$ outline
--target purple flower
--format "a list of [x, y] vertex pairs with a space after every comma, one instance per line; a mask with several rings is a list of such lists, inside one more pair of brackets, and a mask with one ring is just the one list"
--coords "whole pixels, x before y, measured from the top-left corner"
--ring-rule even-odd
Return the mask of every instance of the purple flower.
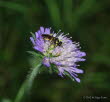
[[51, 64], [54, 64], [55, 65], [57, 70], [58, 70], [59, 75], [63, 77], [63, 75], [68, 75], [74, 79], [78, 82], [80, 82], [80, 79], [79, 79], [77, 74], [79, 73], [83, 73], [83, 70], [77, 68], [79, 65], [76, 63], [80, 61], [85, 61], [85, 59], [81, 57], [86, 56], [86, 53], [81, 51], [80, 50], [79, 43], [73, 42], [72, 41], [70, 38], [66, 37], [66, 35], [65, 35], [59, 31], [58, 33], [51, 32], [51, 28], [47, 28], [41, 27], [39, 28], [41, 29], [36, 32], [35, 33], [35, 38], [31, 37], [30, 38], [31, 42], [32, 40], [33, 48], [38, 51], [39, 51], [44, 55], [43, 64], [48, 67], [50, 67]]

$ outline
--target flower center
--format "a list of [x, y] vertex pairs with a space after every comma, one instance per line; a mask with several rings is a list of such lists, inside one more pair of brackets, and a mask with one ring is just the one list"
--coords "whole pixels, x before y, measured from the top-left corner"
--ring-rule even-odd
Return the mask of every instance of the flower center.
[[54, 56], [53, 55], [52, 53], [57, 46], [62, 46], [62, 42], [56, 37], [53, 36], [53, 34], [48, 35], [50, 34], [42, 34], [43, 40], [44, 38], [45, 45], [45, 49], [46, 49], [44, 54], [45, 56], [54, 57], [58, 56], [59, 56], [59, 53], [58, 53]]

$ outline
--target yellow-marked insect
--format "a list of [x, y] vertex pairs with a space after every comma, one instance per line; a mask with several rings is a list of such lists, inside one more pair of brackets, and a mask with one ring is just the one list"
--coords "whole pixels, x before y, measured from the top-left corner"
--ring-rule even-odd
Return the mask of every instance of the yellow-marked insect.
[[60, 42], [59, 39], [56, 37], [51, 36], [53, 35], [43, 34], [42, 35], [43, 39], [46, 40], [50, 41], [50, 42], [56, 46], [61, 46], [62, 44], [61, 40]]

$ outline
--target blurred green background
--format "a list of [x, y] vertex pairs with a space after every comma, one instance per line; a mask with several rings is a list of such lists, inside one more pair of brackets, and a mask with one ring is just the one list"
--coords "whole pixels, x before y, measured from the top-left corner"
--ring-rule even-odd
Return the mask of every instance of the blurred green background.
[[81, 65], [79, 68], [83, 69], [86, 72], [82, 75], [78, 75], [81, 79], [81, 83], [73, 82], [68, 77], [62, 78], [55, 73], [51, 75], [48, 73], [43, 73], [39, 74], [35, 80], [34, 84], [30, 93], [25, 102], [86, 102], [86, 101], [90, 102], [90, 98], [83, 98], [86, 96], [106, 97], [106, 99], [94, 99], [99, 100], [109, 102], [110, 88], [110, 78], [109, 80], [110, 74], [110, 0], [0, 0], [0, 102], [12, 102], [14, 99], [21, 85], [25, 79], [29, 71], [31, 66], [30, 67], [29, 61], [30, 55], [25, 51], [32, 50], [32, 45], [29, 39], [31, 35], [30, 32], [34, 32], [38, 30], [40, 26], [50, 27], [57, 32], [60, 29], [66, 33], [70, 33], [70, 36], [72, 36], [73, 41], [80, 42], [83, 51], [87, 52], [86, 62], [80, 63]]

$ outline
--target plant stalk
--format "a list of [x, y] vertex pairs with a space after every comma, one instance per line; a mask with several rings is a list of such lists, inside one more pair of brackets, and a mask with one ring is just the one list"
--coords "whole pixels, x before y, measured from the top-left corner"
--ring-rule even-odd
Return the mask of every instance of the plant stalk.
[[34, 68], [32, 70], [25, 81], [24, 82], [21, 86], [21, 87], [18, 92], [14, 101], [15, 102], [21, 102], [26, 95], [29, 94], [30, 91], [35, 78], [38, 73], [40, 68], [42, 64], [41, 63], [39, 64]]

